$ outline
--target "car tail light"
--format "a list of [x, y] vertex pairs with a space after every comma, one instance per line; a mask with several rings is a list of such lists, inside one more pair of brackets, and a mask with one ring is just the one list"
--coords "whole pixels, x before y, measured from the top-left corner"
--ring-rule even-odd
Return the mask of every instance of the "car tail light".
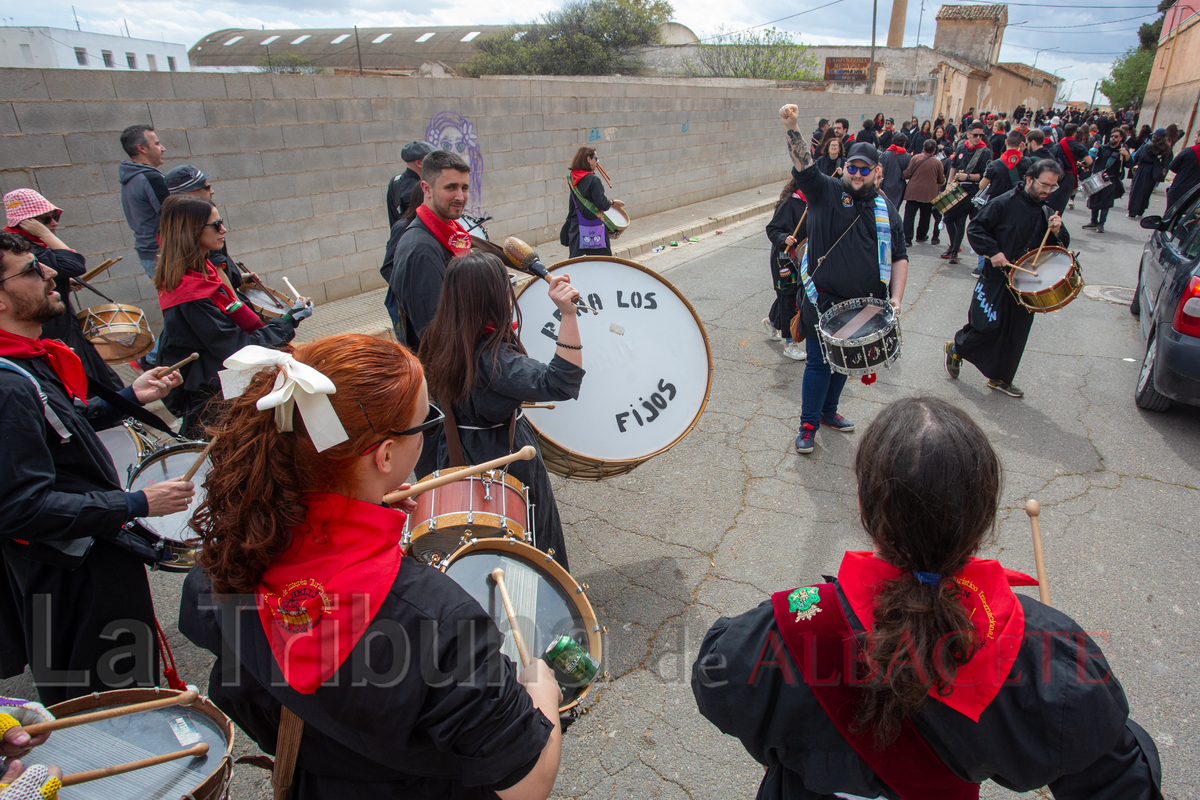
[[1193, 276], [1190, 280], [1186, 289], [1182, 296], [1173, 321], [1173, 328], [1179, 333], [1196, 337], [1200, 337], [1200, 276]]

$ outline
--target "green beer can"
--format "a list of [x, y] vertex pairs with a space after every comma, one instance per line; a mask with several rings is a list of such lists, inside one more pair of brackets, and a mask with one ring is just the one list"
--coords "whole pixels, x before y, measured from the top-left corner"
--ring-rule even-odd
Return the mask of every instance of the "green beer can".
[[569, 635], [564, 634], [551, 643], [542, 658], [550, 666], [573, 678], [580, 685], [589, 685], [599, 671], [599, 662]]

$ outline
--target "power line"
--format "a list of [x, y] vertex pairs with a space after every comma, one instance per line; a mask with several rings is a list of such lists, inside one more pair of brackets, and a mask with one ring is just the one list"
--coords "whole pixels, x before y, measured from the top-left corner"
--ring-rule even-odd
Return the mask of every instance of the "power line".
[[[1156, 12], [1122, 19], [1099, 22], [1074, 25], [1068, 26], [1074, 28], [1093, 27], [1101, 25], [1113, 24], [1131, 21], [1144, 18], [1158, 16]], [[1034, 30], [1064, 33], [1070, 33], [1078, 31], [1068, 31], [1057, 28], [1039, 27], [1020, 25], [1013, 25], [1008, 27], [1014, 30]], [[1126, 31], [1101, 31], [1096, 33], [1124, 32]]]

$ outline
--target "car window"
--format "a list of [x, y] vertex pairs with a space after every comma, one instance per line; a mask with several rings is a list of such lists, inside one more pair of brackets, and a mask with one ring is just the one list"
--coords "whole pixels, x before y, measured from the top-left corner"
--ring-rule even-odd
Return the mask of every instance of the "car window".
[[1200, 246], [1200, 198], [1198, 198], [1181, 212], [1171, 226], [1170, 241], [1172, 248], [1186, 257], [1195, 257]]

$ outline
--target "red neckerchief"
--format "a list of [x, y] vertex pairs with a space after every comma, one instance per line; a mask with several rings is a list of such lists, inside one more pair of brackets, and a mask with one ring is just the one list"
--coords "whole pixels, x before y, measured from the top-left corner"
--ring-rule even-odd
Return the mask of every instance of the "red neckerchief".
[[1018, 164], [1021, 159], [1022, 155], [1020, 151], [1015, 149], [1009, 149], [1003, 152], [1000, 158], [1001, 158], [1007, 168], [1012, 169]]
[[0, 330], [0, 356], [22, 358], [43, 358], [54, 372], [70, 398], [87, 402], [87, 377], [79, 357], [66, 344], [52, 339], [33, 339], [5, 331]]
[[424, 204], [417, 207], [417, 215], [425, 226], [436, 239], [456, 256], [464, 255], [471, 251], [471, 236], [456, 220], [444, 221]]
[[186, 269], [179, 284], [174, 290], [161, 290], [158, 297], [162, 310], [195, 300], [210, 299], [222, 312], [228, 316], [244, 331], [252, 332], [265, 326], [251, 309], [237, 298], [233, 292], [221, 279], [212, 263], [206, 260], [204, 273]]
[[903, 154], [908, 153], [906, 149], [897, 145], [891, 145], [886, 148], [886, 152], [890, 152], [896, 154]]
[[590, 170], [571, 170], [571, 177], [573, 184], [577, 186], [582, 179], [587, 176], [594, 173]]
[[988, 146], [987, 142], [981, 138], [979, 142], [976, 145], [972, 146], [969, 141], [965, 145], [966, 149], [969, 151], [975, 150], [984, 147]]
[[47, 244], [39, 237], [33, 235], [18, 227], [6, 227], [4, 230], [24, 238], [37, 246], [48, 249]]
[[1194, 145], [1187, 148], [1192, 150], [1199, 163], [1200, 161], [1200, 145]]
[[806, 196], [798, 188], [793, 192], [792, 197], [807, 202]]
[[[497, 329], [493, 323], [487, 322], [484, 326], [483, 331], [484, 335], [488, 335], [494, 333]], [[514, 332], [518, 330], [518, 324], [515, 320], [511, 323], [511, 327]]]
[[1073, 137], [1064, 136], [1059, 143], [1060, 148], [1063, 152], [1073, 174], [1078, 180], [1078, 169], [1075, 158], [1069, 143], [1074, 141]]
[[368, 628], [391, 589], [401, 565], [400, 536], [406, 517], [403, 512], [335, 494], [309, 493], [303, 498], [307, 509], [304, 523], [292, 529], [292, 543], [265, 573], [256, 593], [260, 620], [275, 659], [287, 684], [302, 694], [312, 694], [339, 669]]
[[[953, 576], [963, 590], [960, 600], [968, 611], [976, 629], [978, 648], [970, 661], [958, 669], [951, 694], [939, 697], [935, 685], [930, 692], [931, 697], [977, 722], [981, 713], [1003, 686], [1016, 659], [1024, 639], [1024, 611], [1010, 587], [1038, 585], [1036, 579], [1022, 573], [1003, 568], [998, 561], [973, 558], [961, 572]], [[847, 551], [839, 569], [838, 580], [852, 609], [868, 633], [874, 628], [874, 599], [885, 583], [901, 578], [903, 571], [867, 552]]]

